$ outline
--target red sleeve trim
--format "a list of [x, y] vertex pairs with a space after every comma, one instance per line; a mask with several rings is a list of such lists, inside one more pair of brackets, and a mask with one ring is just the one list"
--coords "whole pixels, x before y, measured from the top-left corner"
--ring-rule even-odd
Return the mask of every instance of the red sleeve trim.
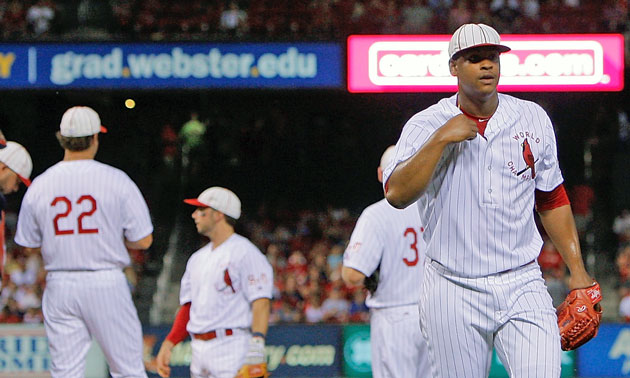
[[186, 327], [190, 317], [190, 310], [191, 302], [188, 302], [180, 307], [170, 332], [166, 338], [166, 339], [170, 341], [175, 345], [184, 340], [188, 337], [188, 333]]
[[535, 190], [535, 196], [536, 208], [538, 212], [550, 210], [566, 205], [570, 205], [569, 199], [563, 184], [561, 184], [554, 189], [553, 191], [547, 192], [539, 190]]

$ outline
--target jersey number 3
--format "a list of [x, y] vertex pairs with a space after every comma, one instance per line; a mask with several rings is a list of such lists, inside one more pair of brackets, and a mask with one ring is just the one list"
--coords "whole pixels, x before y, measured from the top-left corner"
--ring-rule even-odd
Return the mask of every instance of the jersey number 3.
[[[90, 195], [82, 195], [76, 202], [76, 204], [80, 204], [86, 200], [92, 207], [88, 210], [84, 211], [77, 216], [78, 233], [83, 234], [98, 233], [98, 228], [84, 228], [83, 223], [83, 219], [92, 215], [97, 209], [97, 201]], [[55, 216], [53, 220], [55, 235], [63, 235], [74, 234], [74, 229], [69, 229], [61, 230], [58, 223], [61, 218], [68, 217], [72, 210], [72, 203], [66, 196], [58, 196], [60, 197], [55, 197], [51, 204], [52, 207], [56, 207], [60, 203], [64, 203], [66, 207], [65, 212], [59, 213]]]
[[403, 262], [408, 266], [413, 266], [417, 265], [419, 258], [419, 252], [417, 246], [417, 234], [416, 230], [410, 227], [405, 230], [404, 234], [405, 238], [406, 238], [409, 233], [413, 236], [413, 240], [411, 244], [410, 243], [410, 248], [415, 252], [415, 256], [413, 260], [410, 260], [405, 257], [404, 259], [403, 257]]

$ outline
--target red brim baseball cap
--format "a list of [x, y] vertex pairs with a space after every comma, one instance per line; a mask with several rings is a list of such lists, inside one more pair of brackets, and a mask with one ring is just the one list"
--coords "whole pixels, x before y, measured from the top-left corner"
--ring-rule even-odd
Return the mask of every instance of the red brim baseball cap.
[[192, 199], [186, 199], [183, 201], [184, 203], [198, 207], [209, 207], [209, 206], [199, 201], [198, 199], [194, 198]]

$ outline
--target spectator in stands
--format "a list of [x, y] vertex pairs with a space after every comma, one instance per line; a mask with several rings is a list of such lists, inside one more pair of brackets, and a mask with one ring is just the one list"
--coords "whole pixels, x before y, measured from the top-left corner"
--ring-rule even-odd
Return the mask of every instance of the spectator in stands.
[[324, 311], [324, 315], [323, 319], [328, 322], [341, 323], [347, 322], [349, 320], [350, 302], [346, 299], [342, 290], [338, 287], [333, 287], [328, 294], [328, 297], [322, 302], [322, 310]]
[[401, 13], [402, 19], [401, 32], [405, 34], [430, 34], [431, 30], [430, 31], [431, 22], [433, 15], [431, 8], [426, 5], [426, 0], [410, 0], [410, 2], [402, 7]]
[[448, 26], [449, 30], [455, 30], [461, 25], [466, 24], [471, 22], [472, 17], [472, 13], [469, 8], [469, 4], [467, 0], [460, 0], [455, 7], [451, 8], [449, 13]]
[[50, 30], [52, 22], [55, 16], [55, 10], [50, 0], [39, 0], [29, 8], [26, 15], [26, 19], [32, 32], [34, 37], [38, 37], [45, 36]]
[[613, 226], [613, 231], [617, 236], [619, 242], [622, 243], [630, 242], [630, 210], [625, 209], [614, 219]]
[[236, 1], [230, 1], [226, 9], [221, 13], [220, 24], [220, 30], [230, 36], [242, 36], [246, 32], [248, 28], [247, 21], [247, 14], [244, 10], [240, 9]]
[[324, 321], [324, 310], [321, 305], [321, 301], [318, 295], [315, 295], [310, 297], [306, 305], [305, 310], [305, 321], [308, 323], [318, 323]]
[[356, 288], [352, 294], [352, 299], [350, 303], [349, 314], [349, 321], [354, 322], [360, 322], [364, 323], [369, 321], [369, 309], [365, 303], [366, 297], [366, 291], [362, 288]]
[[616, 264], [619, 276], [619, 283], [623, 285], [623, 284], [630, 283], [630, 244], [623, 244], [619, 249], [617, 253]]
[[623, 321], [630, 324], [630, 283], [626, 282], [620, 287], [619, 291], [620, 297], [619, 310], [619, 314]]
[[11, 0], [7, 6], [3, 14], [2, 21], [0, 24], [2, 31], [3, 39], [7, 40], [18, 40], [22, 38], [26, 35], [27, 26], [26, 19], [26, 12], [22, 1], [18, 0]]

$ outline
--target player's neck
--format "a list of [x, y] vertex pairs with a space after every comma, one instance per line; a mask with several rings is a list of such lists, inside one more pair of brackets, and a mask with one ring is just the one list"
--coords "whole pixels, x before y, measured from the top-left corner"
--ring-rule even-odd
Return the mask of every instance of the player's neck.
[[215, 249], [222, 244], [231, 236], [234, 234], [234, 228], [225, 222], [224, 224], [218, 224], [212, 231], [209, 237], [212, 242], [212, 248]]
[[90, 160], [94, 159], [95, 155], [90, 149], [86, 149], [88, 150], [79, 151], [75, 151], [65, 150], [64, 157], [63, 161], [85, 160]]
[[495, 94], [486, 98], [471, 98], [459, 92], [457, 96], [457, 105], [461, 110], [470, 115], [481, 118], [488, 118], [492, 116], [496, 110], [498, 106], [498, 97], [495, 91]]

